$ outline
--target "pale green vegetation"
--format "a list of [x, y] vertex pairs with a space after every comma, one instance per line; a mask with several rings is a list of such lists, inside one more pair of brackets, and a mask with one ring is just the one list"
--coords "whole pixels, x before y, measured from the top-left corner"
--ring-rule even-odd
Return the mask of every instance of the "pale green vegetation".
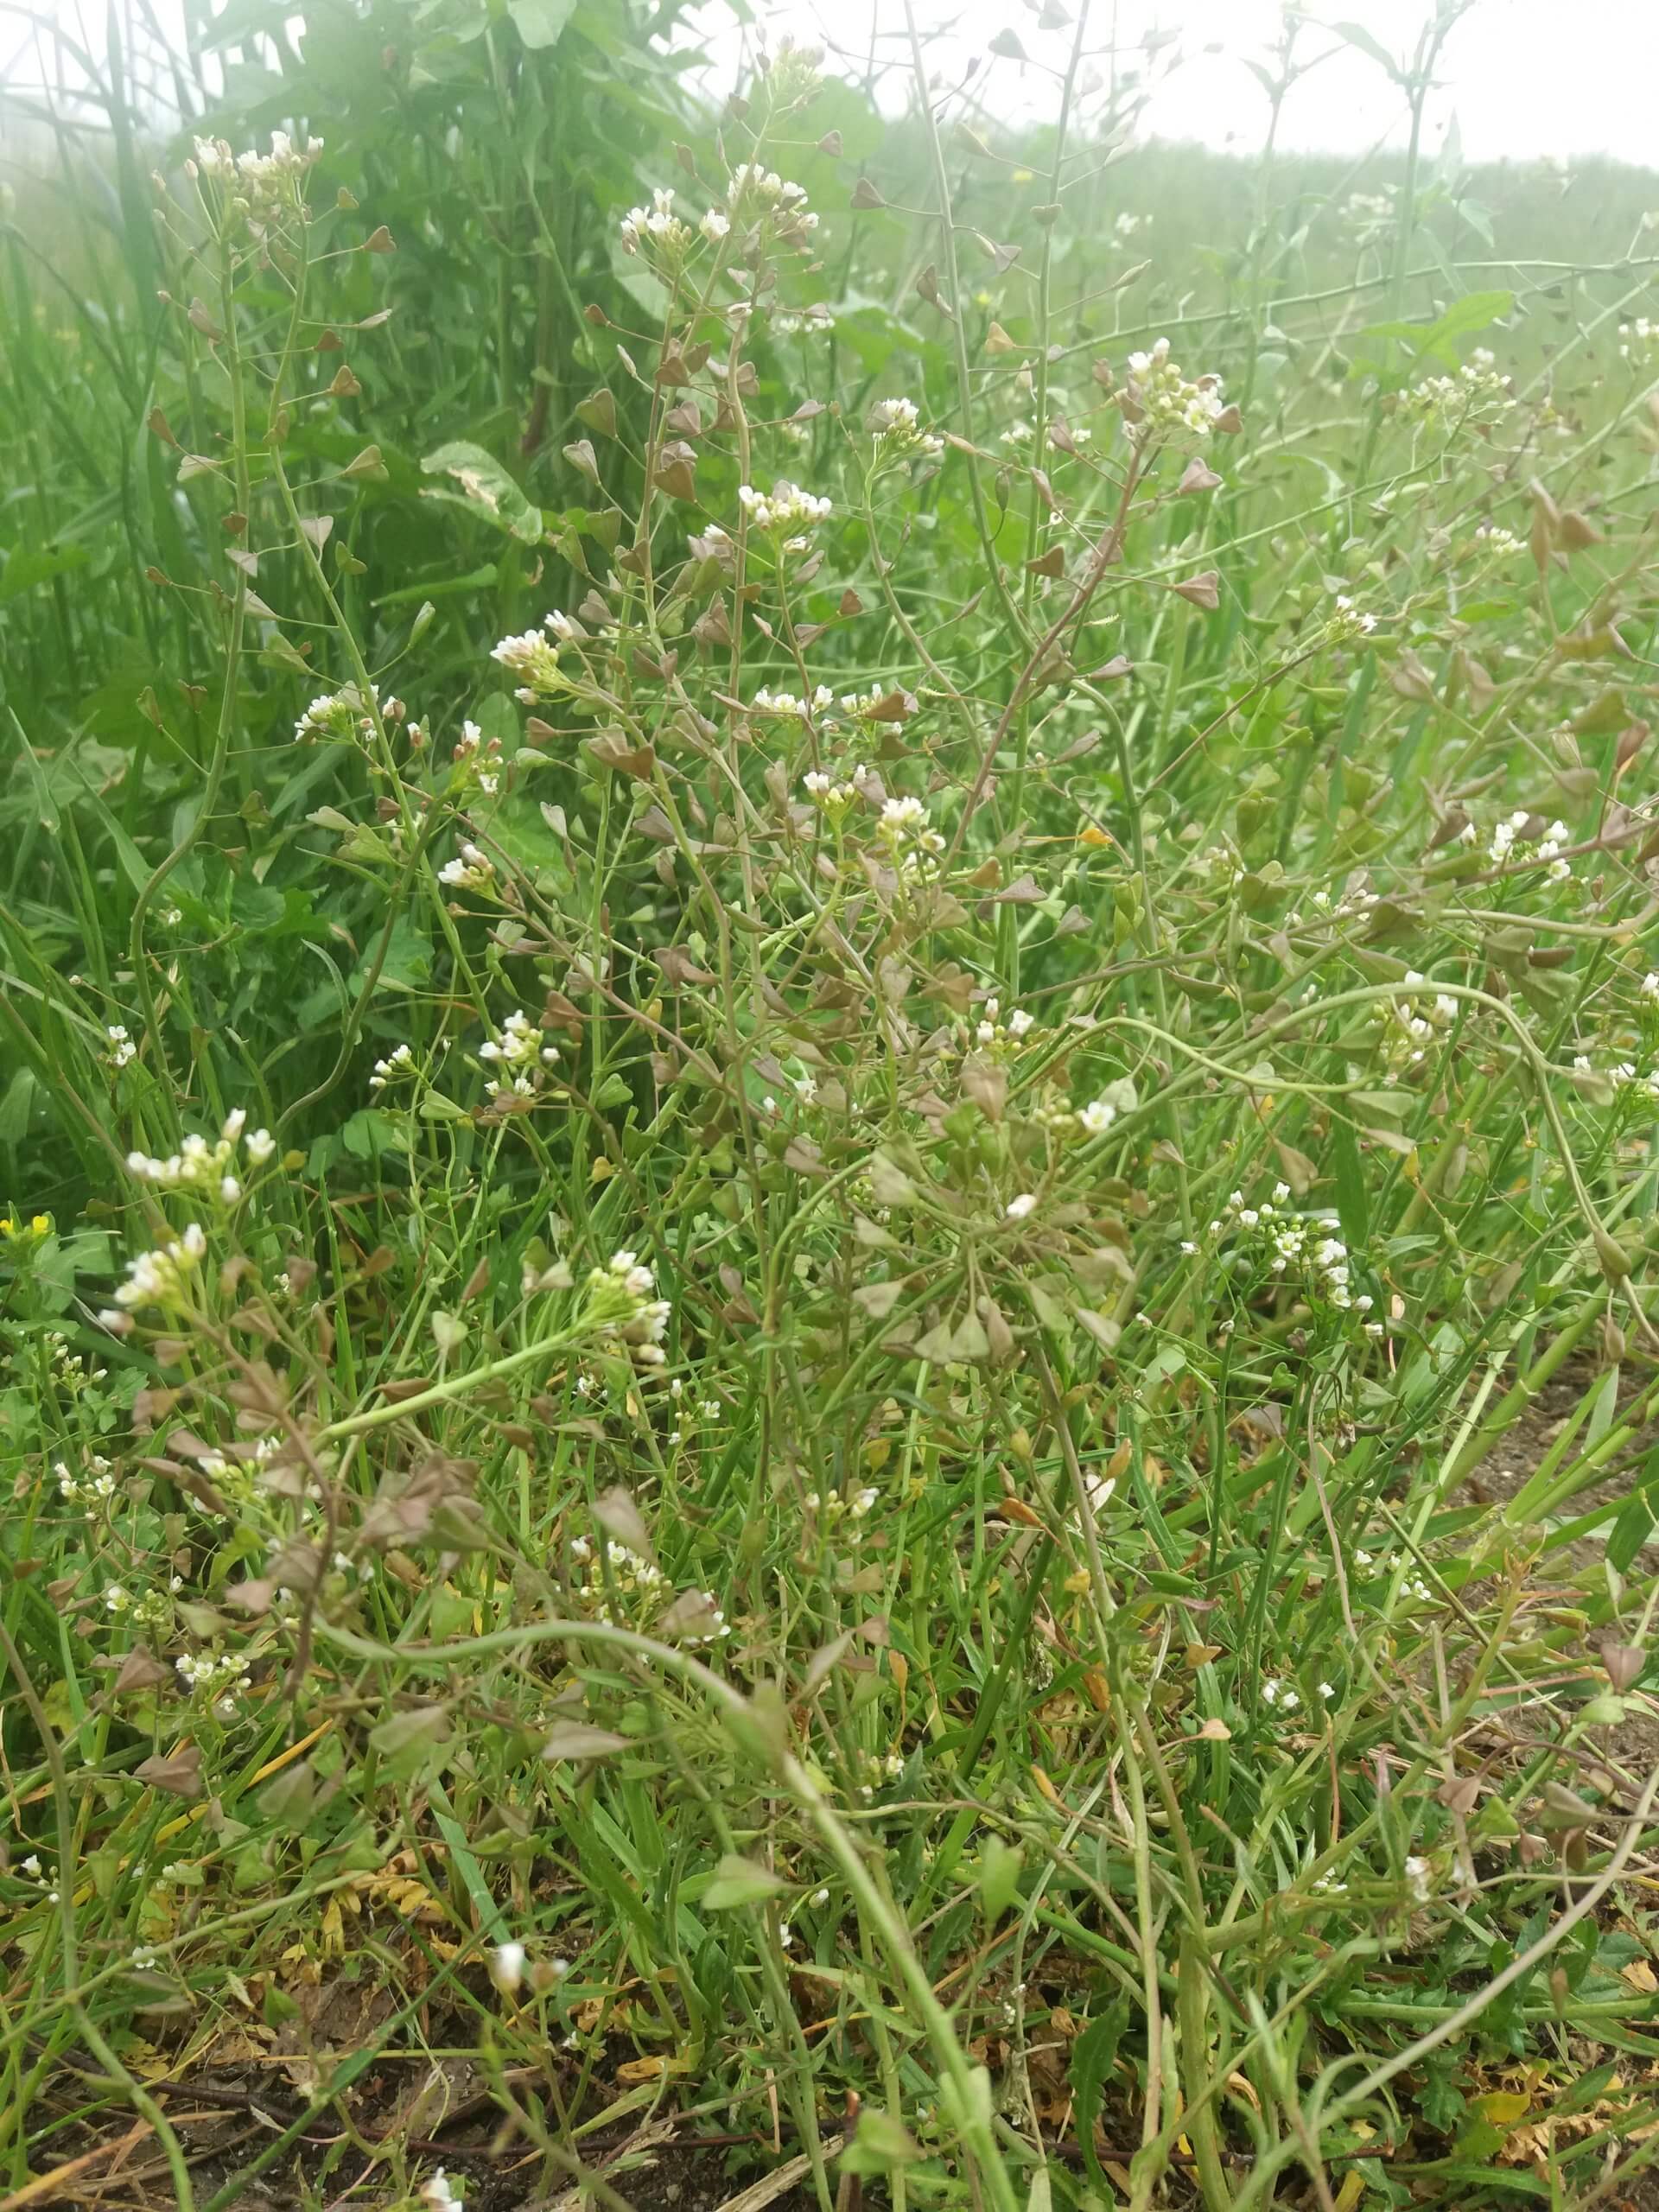
[[[1053, 121], [1010, 137], [989, 76], [899, 106], [780, 48], [722, 113], [702, 105], [676, 10], [588, 0], [231, 7], [168, 66], [142, 40], [15, 104], [21, 168], [0, 246], [0, 643], [5, 690], [0, 1420], [11, 1509], [0, 1543], [0, 2137], [9, 2190], [135, 2136], [149, 2202], [529, 2203], [583, 2177], [628, 2197], [631, 2130], [717, 2138], [732, 2185], [790, 2155], [825, 2209], [861, 2184], [897, 2207], [1618, 2204], [1659, 2143], [1653, 1924], [1659, 1065], [1653, 749], [1658, 349], [1650, 178], [1212, 156], [1130, 143], [1141, 79], [1069, 8], [1020, 35], [1054, 72]], [[1419, 110], [1451, 7], [1395, 73]], [[1333, 36], [1313, 29], [1262, 67], [1270, 90]]]

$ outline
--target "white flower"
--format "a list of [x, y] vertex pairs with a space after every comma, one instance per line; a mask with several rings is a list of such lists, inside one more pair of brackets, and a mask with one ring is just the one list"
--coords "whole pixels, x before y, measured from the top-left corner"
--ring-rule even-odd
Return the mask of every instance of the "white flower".
[[1091, 1136], [1102, 1135], [1109, 1130], [1116, 1118], [1117, 1108], [1108, 1100], [1097, 1099], [1082, 1108], [1079, 1119], [1085, 1132]]
[[443, 2167], [439, 2166], [422, 2185], [418, 2193], [429, 2212], [460, 2212], [461, 2198], [456, 2190], [451, 2183]]
[[1429, 1866], [1427, 1859], [1414, 1854], [1407, 1858], [1404, 1863], [1404, 1872], [1413, 1901], [1419, 1904], [1427, 1904], [1429, 1897]]
[[1169, 339], [1161, 337], [1150, 350], [1130, 353], [1127, 365], [1128, 374], [1118, 400], [1130, 440], [1139, 445], [1166, 439], [1202, 442], [1209, 437], [1224, 410], [1220, 378], [1210, 374], [1191, 382], [1171, 360]]
[[251, 1133], [245, 1141], [245, 1151], [249, 1161], [255, 1166], [263, 1165], [271, 1158], [276, 1149], [276, 1140], [267, 1128], [260, 1128]]
[[505, 1942], [493, 1948], [491, 1962], [491, 1974], [496, 1986], [505, 1993], [511, 1995], [516, 1993], [522, 1982], [527, 1955], [525, 1945], [517, 1942]]
[[1376, 627], [1376, 617], [1370, 613], [1361, 611], [1348, 595], [1338, 592], [1333, 597], [1334, 612], [1328, 626], [1334, 639], [1371, 634]]
[[632, 256], [645, 248], [669, 260], [682, 256], [694, 236], [689, 226], [672, 213], [675, 193], [671, 188], [658, 188], [653, 191], [652, 207], [636, 206], [622, 219], [620, 226], [625, 251]]
[[771, 494], [763, 494], [751, 485], [740, 485], [737, 498], [756, 529], [770, 532], [793, 532], [810, 524], [826, 519], [833, 511], [830, 499], [810, 493], [787, 479], [775, 480]]
[[458, 855], [447, 862], [439, 872], [439, 880], [447, 886], [458, 888], [481, 889], [489, 887], [493, 877], [493, 863], [475, 844], [468, 842], [461, 843]]
[[114, 1025], [106, 1028], [107, 1047], [105, 1058], [112, 1069], [119, 1070], [128, 1065], [136, 1056], [137, 1049], [124, 1025]]
[[[518, 697], [525, 704], [535, 703], [538, 698], [569, 689], [569, 681], [560, 670], [558, 645], [542, 630], [533, 630], [501, 639], [492, 651], [492, 658], [518, 679]], [[465, 725], [465, 731], [476, 730], [476, 724]]]
[[1021, 1193], [1009, 1201], [1005, 1208], [1005, 1218], [1014, 1221], [1024, 1220], [1034, 1211], [1038, 1204], [1037, 1196], [1030, 1193]]
[[545, 1045], [543, 1033], [519, 1009], [508, 1015], [496, 1036], [478, 1047], [480, 1059], [500, 1064], [509, 1075], [510, 1081], [492, 1086], [492, 1095], [498, 1098], [509, 1095], [529, 1097], [536, 1096], [536, 1079], [541, 1066], [553, 1065], [558, 1058], [557, 1048]]

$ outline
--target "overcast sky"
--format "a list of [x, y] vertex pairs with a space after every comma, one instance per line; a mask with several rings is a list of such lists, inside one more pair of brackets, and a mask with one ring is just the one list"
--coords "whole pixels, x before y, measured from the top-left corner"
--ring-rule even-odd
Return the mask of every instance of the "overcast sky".
[[[1430, 114], [1434, 145], [1454, 111], [1465, 156], [1471, 162], [1601, 153], [1659, 169], [1659, 0], [1479, 0], [1449, 37]], [[1154, 135], [1254, 146], [1265, 123], [1266, 98], [1242, 57], [1265, 52], [1279, 35], [1281, 0], [1091, 0], [1087, 43], [1133, 45], [1151, 28], [1175, 32], [1185, 59], [1149, 105], [1143, 128]], [[1281, 141], [1306, 149], [1357, 149], [1403, 132], [1402, 100], [1374, 62], [1348, 48], [1310, 73], [1289, 96]], [[915, 0], [918, 25], [941, 34], [928, 47], [942, 74], [958, 73], [1000, 29], [1013, 29], [1037, 61], [1063, 65], [1072, 34], [1069, 28], [1041, 32], [1027, 0]], [[907, 58], [905, 0], [756, 0], [756, 14], [776, 31], [820, 39], [862, 62], [872, 46], [897, 67]], [[1307, 0], [1310, 25], [1296, 51], [1311, 56], [1341, 44], [1319, 23], [1355, 22], [1395, 54], [1413, 46], [1430, 0]], [[1014, 61], [988, 58], [999, 112], [1047, 113], [1054, 102], [1053, 78]], [[734, 65], [740, 47], [719, 0], [702, 10], [716, 67]], [[1077, 0], [1062, 0], [1070, 18]]]
[[[1454, 113], [1466, 160], [1565, 158], [1596, 151], [1659, 170], [1659, 0], [1478, 0], [1449, 37], [1429, 120], [1433, 149]], [[1264, 94], [1244, 60], [1272, 48], [1281, 22], [1281, 0], [1090, 0], [1086, 42], [1099, 50], [1114, 39], [1122, 53], [1154, 29], [1174, 34], [1182, 59], [1155, 94], [1141, 125], [1150, 134], [1251, 148], [1259, 143], [1266, 112]], [[1306, 0], [1310, 27], [1298, 52], [1310, 56], [1340, 48], [1292, 91], [1281, 137], [1287, 146], [1356, 152], [1403, 131], [1402, 101], [1376, 66], [1318, 25], [1350, 20], [1397, 54], [1408, 49], [1433, 0]], [[982, 65], [971, 79], [997, 114], [1024, 118], [1053, 111], [1056, 67], [1065, 61], [1072, 32], [1036, 28], [1039, 0], [912, 0], [933, 68], [956, 81], [976, 56]], [[788, 33], [824, 41], [861, 75], [871, 48], [894, 70], [890, 97], [901, 98], [898, 72], [908, 64], [905, 0], [750, 0], [753, 13], [774, 40]], [[95, 48], [102, 46], [106, 0], [0, 0], [0, 72], [35, 75], [27, 14], [54, 15]], [[728, 90], [742, 62], [744, 37], [726, 0], [704, 0], [695, 18], [715, 86]], [[1011, 28], [1030, 53], [1030, 63], [987, 55], [990, 38]], [[151, 0], [162, 19], [176, 13], [179, 0]], [[1070, 22], [1080, 0], [1058, 0]]]

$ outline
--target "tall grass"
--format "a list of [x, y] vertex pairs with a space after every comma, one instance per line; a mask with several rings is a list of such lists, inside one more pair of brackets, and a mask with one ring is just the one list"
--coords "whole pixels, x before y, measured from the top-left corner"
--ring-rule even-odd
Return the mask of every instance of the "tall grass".
[[[747, 2165], [790, 2153], [825, 2212], [866, 2178], [894, 2204], [1611, 2202], [1651, 2160], [1652, 1537], [1658, 1004], [1649, 802], [1655, 339], [1646, 178], [1465, 177], [1454, 162], [1225, 163], [1188, 149], [1120, 153], [1138, 98], [1084, 16], [1033, 35], [1056, 73], [1053, 124], [1017, 138], [930, 74], [919, 30], [906, 118], [785, 47], [711, 113], [675, 12], [521, 0], [501, 15], [321, 1], [296, 30], [256, 10], [193, 22], [165, 139], [149, 63], [87, 56], [5, 232], [5, 986], [4, 1425], [5, 2154], [16, 2190], [143, 2131], [160, 2192], [219, 2211], [260, 2183], [443, 2206], [498, 2168], [614, 2200], [652, 2117]], [[207, 2164], [187, 2110], [255, 2082], [271, 2127]], [[486, 2116], [439, 2128], [462, 2058]], [[1433, 69], [1433, 27], [1396, 75], [1414, 99]], [[441, 2107], [397, 2093], [416, 2059]]]

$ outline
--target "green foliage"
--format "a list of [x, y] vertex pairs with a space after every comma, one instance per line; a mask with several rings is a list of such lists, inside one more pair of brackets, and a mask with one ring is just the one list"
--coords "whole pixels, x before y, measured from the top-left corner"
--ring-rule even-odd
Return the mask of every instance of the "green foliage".
[[[679, 10], [579, 0], [321, 0], [279, 36], [251, 5], [195, 25], [166, 143], [111, 55], [96, 152], [48, 149], [4, 234], [0, 614], [5, 693], [0, 1418], [14, 1510], [0, 1539], [6, 1786], [1, 2147], [21, 2190], [131, 2106], [190, 2204], [200, 2161], [159, 2089], [281, 2061], [280, 2135], [226, 2150], [213, 2212], [299, 2146], [332, 2195], [363, 2126], [317, 2127], [378, 2060], [465, 2056], [488, 2106], [451, 2168], [529, 2158], [551, 2193], [670, 2100], [759, 2145], [787, 2129], [826, 2212], [843, 2172], [917, 2205], [1276, 2201], [1583, 2202], [1640, 2170], [1654, 2122], [1650, 1726], [1659, 1014], [1648, 741], [1656, 411], [1645, 178], [1559, 187], [1412, 153], [1374, 169], [1151, 147], [1117, 160], [1145, 76], [1083, 97], [1080, 55], [1048, 24], [1067, 119], [1019, 137], [937, 88], [902, 118], [784, 48], [721, 117], [702, 105]], [[419, 2100], [380, 2113], [387, 2189], [442, 2207]], [[1421, 124], [1446, 10], [1410, 54], [1380, 55]], [[1256, 73], [1270, 104], [1300, 64], [1292, 33]]]

